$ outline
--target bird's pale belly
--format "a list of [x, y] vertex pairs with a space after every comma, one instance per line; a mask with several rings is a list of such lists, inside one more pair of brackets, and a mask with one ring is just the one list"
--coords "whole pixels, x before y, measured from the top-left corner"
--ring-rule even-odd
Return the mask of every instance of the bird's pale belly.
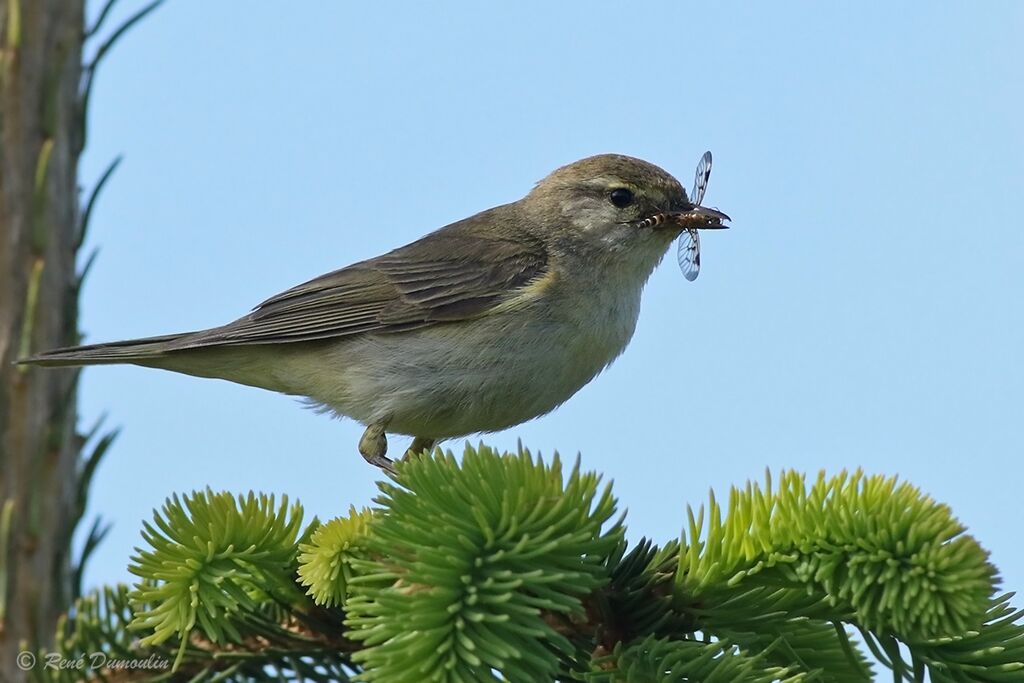
[[442, 325], [400, 334], [367, 336], [326, 346], [324, 363], [317, 375], [315, 391], [307, 393], [313, 401], [336, 413], [367, 423], [386, 419], [389, 432], [437, 439], [498, 430], [544, 415], [568, 399], [620, 354], [632, 336], [637, 317], [640, 296], [638, 291], [590, 311], [574, 311], [524, 323], [523, 316], [512, 313], [488, 316], [463, 325]]

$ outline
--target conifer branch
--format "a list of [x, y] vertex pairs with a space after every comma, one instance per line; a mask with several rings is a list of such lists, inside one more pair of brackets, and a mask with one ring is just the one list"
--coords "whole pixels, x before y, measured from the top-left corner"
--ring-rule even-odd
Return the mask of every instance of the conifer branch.
[[401, 464], [396, 482], [381, 483], [375, 507], [302, 528], [302, 507], [264, 495], [203, 492], [171, 497], [142, 532], [147, 548], [139, 549], [130, 570], [142, 579], [132, 592], [123, 587], [86, 596], [62, 627], [59, 640], [68, 654], [96, 648], [123, 657], [161, 656], [175, 667], [138, 680], [253, 681], [285, 680], [402, 682], [515, 680], [665, 683], [724, 680], [746, 683], [825, 681], [844, 683], [871, 681], [873, 665], [890, 669], [896, 681], [1012, 681], [1024, 675], [1024, 615], [996, 592], [997, 578], [985, 552], [944, 507], [904, 482], [861, 474], [819, 475], [811, 486], [796, 472], [733, 492], [724, 511], [712, 495], [708, 508], [690, 512], [687, 533], [660, 548], [646, 539], [629, 549], [611, 488], [576, 464], [566, 473], [557, 455], [548, 464], [524, 450], [503, 455], [483, 446], [467, 449], [461, 461], [441, 451]]

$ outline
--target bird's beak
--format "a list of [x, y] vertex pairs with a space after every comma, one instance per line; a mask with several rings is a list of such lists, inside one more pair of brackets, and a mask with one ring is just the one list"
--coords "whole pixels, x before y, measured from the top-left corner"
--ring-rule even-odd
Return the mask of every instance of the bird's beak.
[[711, 208], [700, 206], [693, 206], [686, 210], [676, 213], [674, 217], [677, 225], [684, 228], [709, 229], [728, 229], [729, 226], [724, 224], [723, 221], [729, 221], [730, 217], [722, 212]]

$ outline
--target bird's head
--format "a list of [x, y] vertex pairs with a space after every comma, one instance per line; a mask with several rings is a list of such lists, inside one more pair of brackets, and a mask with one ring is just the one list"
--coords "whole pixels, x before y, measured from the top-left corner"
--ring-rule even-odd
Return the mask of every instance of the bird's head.
[[718, 211], [693, 204], [679, 181], [663, 169], [640, 159], [616, 154], [604, 154], [586, 158], [559, 168], [540, 181], [521, 202], [522, 208], [531, 216], [540, 236], [567, 248], [603, 251], [621, 256], [629, 252], [656, 264], [672, 241], [685, 228], [722, 229], [728, 216]]

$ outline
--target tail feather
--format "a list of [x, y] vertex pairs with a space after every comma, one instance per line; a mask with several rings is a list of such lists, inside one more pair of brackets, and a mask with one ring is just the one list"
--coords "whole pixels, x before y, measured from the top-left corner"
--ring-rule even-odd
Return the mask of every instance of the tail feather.
[[160, 336], [64, 348], [43, 352], [17, 361], [18, 363], [52, 367], [103, 364], [136, 363], [161, 356], [167, 351], [170, 343], [193, 333], [180, 333]]

